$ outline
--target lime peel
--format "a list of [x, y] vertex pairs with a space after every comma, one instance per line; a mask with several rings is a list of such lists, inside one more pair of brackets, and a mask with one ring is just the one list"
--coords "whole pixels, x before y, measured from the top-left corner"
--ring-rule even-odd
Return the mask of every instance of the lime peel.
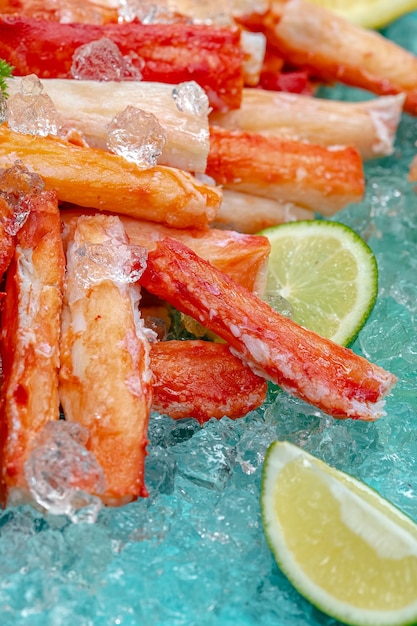
[[417, 622], [417, 526], [411, 519], [369, 487], [351, 476], [333, 468], [293, 444], [275, 441], [269, 448], [264, 461], [261, 491], [262, 520], [267, 541], [280, 568], [297, 590], [313, 604], [327, 614], [351, 626], [403, 626]]
[[376, 29], [383, 28], [393, 21], [417, 9], [417, 0], [308, 0], [308, 1], [325, 9], [331, 10], [340, 16], [357, 25], [365, 28]]
[[273, 307], [275, 296], [283, 297], [291, 305], [294, 321], [311, 330], [342, 345], [349, 345], [353, 341], [368, 318], [374, 306], [378, 291], [378, 271], [376, 259], [370, 247], [353, 229], [339, 222], [320, 220], [305, 220], [307, 221], [290, 222], [266, 229], [258, 233], [267, 237], [271, 245], [268, 268], [266, 293], [265, 297]]

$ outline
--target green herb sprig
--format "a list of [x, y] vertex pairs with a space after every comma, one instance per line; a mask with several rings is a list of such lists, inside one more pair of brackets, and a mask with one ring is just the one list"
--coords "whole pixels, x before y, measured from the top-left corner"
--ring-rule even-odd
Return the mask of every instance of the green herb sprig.
[[0, 89], [3, 97], [7, 98], [7, 85], [5, 79], [11, 77], [14, 67], [2, 59], [0, 59]]

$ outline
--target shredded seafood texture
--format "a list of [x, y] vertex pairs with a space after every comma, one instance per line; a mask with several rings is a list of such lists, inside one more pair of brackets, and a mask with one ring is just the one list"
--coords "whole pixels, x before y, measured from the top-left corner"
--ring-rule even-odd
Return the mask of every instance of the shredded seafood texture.
[[205, 228], [214, 218], [221, 201], [221, 190], [198, 180], [189, 173], [175, 168], [157, 166], [147, 169], [141, 169], [134, 163], [126, 161], [123, 157], [93, 148], [76, 146], [52, 136], [44, 137], [15, 133], [2, 124], [0, 130], [0, 167], [8, 167], [18, 158], [30, 169], [41, 176], [47, 189], [56, 189], [59, 200], [103, 211], [113, 211], [115, 207], [122, 213], [179, 228], [197, 227]]
[[231, 353], [229, 347], [225, 344], [196, 340], [170, 340], [153, 344], [151, 350], [151, 367], [154, 375], [153, 392], [153, 409], [175, 419], [179, 419], [192, 416], [201, 424], [212, 418], [219, 419], [226, 416], [232, 419], [243, 417], [250, 411], [260, 407], [266, 398], [267, 384], [265, 380], [257, 375], [237, 357]]
[[90, 431], [87, 449], [93, 453], [104, 472], [106, 486], [101, 498], [107, 504], [120, 505], [147, 494], [144, 475], [148, 423], [152, 399], [152, 377], [149, 358], [149, 337], [139, 313], [140, 288], [136, 281], [146, 261], [146, 249], [133, 249], [118, 217], [99, 215], [79, 217], [74, 233], [65, 234], [67, 267], [62, 324], [61, 349], [61, 365], [59, 375], [59, 393], [66, 420], [79, 423]]
[[61, 234], [61, 226], [56, 195], [53, 191], [42, 191], [28, 198], [30, 211], [25, 222], [15, 235], [15, 248], [11, 263], [7, 271], [1, 321], [1, 350], [3, 373], [0, 426], [1, 432], [1, 497], [3, 503], [16, 503], [30, 499], [24, 469], [37, 437], [47, 422], [59, 419], [58, 379], [59, 361], [59, 340], [62, 300], [62, 291], [65, 265]]
[[274, 382], [290, 393], [306, 401], [334, 417], [373, 420], [384, 414], [384, 396], [390, 391], [396, 380], [394, 376], [351, 351], [332, 342], [300, 326], [275, 311], [265, 302], [230, 279], [178, 241], [167, 238], [158, 242], [156, 249], [148, 253], [147, 267], [140, 279], [141, 284], [152, 293], [166, 300], [185, 314], [189, 315], [215, 333], [230, 345], [234, 352], [253, 368], [255, 372]]

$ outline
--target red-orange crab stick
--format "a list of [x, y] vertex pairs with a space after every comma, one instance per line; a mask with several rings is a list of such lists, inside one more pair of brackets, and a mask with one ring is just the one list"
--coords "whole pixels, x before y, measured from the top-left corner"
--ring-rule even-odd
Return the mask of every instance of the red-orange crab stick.
[[153, 376], [153, 409], [177, 419], [193, 417], [201, 424], [212, 418], [220, 419], [225, 416], [236, 419], [259, 407], [265, 400], [267, 388], [265, 380], [259, 377], [230, 352], [229, 347], [225, 344], [199, 340], [170, 340], [152, 344], [150, 353]]
[[139, 281], [151, 292], [166, 300], [186, 314], [190, 315], [229, 343], [232, 349], [259, 374], [281, 386], [285, 390], [335, 417], [368, 420], [373, 420], [384, 414], [384, 397], [396, 382], [396, 377], [354, 353], [302, 327], [276, 312], [266, 303], [234, 282], [178, 241], [165, 237], [148, 256], [147, 267]]
[[14, 254], [7, 272], [1, 322], [2, 326], [0, 343], [3, 371], [3, 379], [0, 417], [1, 497], [2, 503], [15, 503], [27, 500], [29, 496], [24, 467], [38, 435], [47, 422], [57, 420], [59, 416], [58, 379], [59, 357], [58, 344], [61, 320], [62, 292], [65, 265], [61, 236], [61, 227], [56, 192], [40, 192], [29, 199], [30, 213], [24, 225], [16, 234]]

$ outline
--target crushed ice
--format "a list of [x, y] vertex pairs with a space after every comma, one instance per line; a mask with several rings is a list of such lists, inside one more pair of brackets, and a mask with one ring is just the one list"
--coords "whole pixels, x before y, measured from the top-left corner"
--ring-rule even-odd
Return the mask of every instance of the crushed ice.
[[106, 37], [102, 38], [80, 46], [74, 52], [70, 71], [73, 78], [79, 80], [115, 81], [128, 80], [141, 80], [144, 61], [137, 54], [133, 53], [124, 56], [115, 42]]
[[209, 102], [206, 92], [194, 81], [186, 81], [175, 86], [172, 91], [172, 96], [179, 111], [191, 114], [200, 117], [208, 116], [209, 108]]
[[0, 177], [0, 198], [4, 200], [6, 207], [3, 207], [3, 214], [1, 219], [5, 230], [9, 235], [14, 236], [24, 224], [30, 213], [30, 201], [33, 196], [41, 192], [44, 187], [44, 183], [40, 176], [28, 170], [21, 161], [17, 161], [13, 166], [1, 172]]
[[118, 284], [123, 284], [136, 283], [146, 268], [147, 252], [143, 247], [126, 244], [120, 244], [117, 249], [117, 255], [114, 254], [114, 245], [110, 241], [108, 246], [104, 243], [97, 244], [93, 243], [84, 243], [77, 247], [75, 243], [72, 252], [77, 262], [77, 277], [84, 288], [89, 288], [91, 285], [100, 283], [105, 280], [109, 279]]
[[175, 22], [178, 19], [174, 12], [170, 11], [167, 0], [159, 0], [158, 4], [150, 0], [120, 0], [118, 11], [118, 18], [119, 22], [131, 22], [136, 19], [144, 24], [167, 23]]
[[106, 127], [107, 133], [107, 146], [110, 151], [123, 157], [127, 160], [135, 163], [140, 167], [145, 169], [153, 167], [157, 164], [158, 159], [162, 152], [167, 140], [167, 135], [155, 116], [151, 113], [142, 110], [136, 107], [129, 105], [122, 111], [116, 115]]
[[31, 74], [22, 78], [20, 84], [19, 91], [7, 99], [7, 120], [10, 129], [18, 133], [42, 136], [53, 135], [57, 135], [58, 131], [58, 114], [52, 100], [47, 94], [43, 92], [44, 87], [39, 79], [35, 74]]
[[30, 491], [35, 501], [50, 513], [57, 515], [66, 515], [73, 521], [95, 522], [98, 513], [102, 505], [98, 495], [105, 490], [105, 482], [103, 472], [95, 457], [85, 447], [88, 440], [88, 430], [77, 423], [72, 423], [61, 420], [48, 422], [43, 428], [25, 465], [25, 476]]

